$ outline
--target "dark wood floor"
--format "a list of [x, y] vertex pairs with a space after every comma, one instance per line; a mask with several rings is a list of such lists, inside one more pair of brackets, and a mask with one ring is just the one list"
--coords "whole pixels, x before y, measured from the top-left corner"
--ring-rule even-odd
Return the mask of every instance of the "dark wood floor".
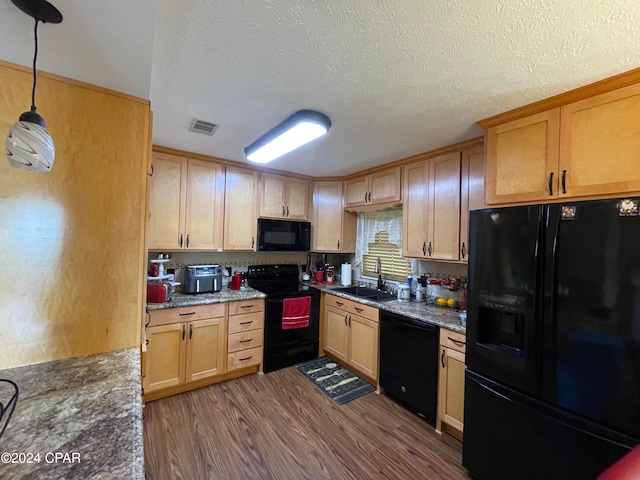
[[263, 375], [251, 375], [190, 392], [147, 403], [145, 407], [144, 435], [146, 479], [153, 479], [369, 479], [471, 479], [461, 465], [461, 444], [448, 435], [438, 436], [431, 425], [384, 396], [371, 393], [341, 406], [337, 405], [294, 368], [290, 368]]

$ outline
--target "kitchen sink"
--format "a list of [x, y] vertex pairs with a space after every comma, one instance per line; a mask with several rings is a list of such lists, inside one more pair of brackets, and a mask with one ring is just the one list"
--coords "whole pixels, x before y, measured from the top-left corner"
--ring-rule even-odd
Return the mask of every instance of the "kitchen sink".
[[352, 295], [361, 298], [363, 298], [374, 301], [388, 301], [397, 299], [397, 296], [393, 294], [381, 291], [367, 287], [354, 286], [350, 287], [346, 287], [334, 289], [332, 290]]

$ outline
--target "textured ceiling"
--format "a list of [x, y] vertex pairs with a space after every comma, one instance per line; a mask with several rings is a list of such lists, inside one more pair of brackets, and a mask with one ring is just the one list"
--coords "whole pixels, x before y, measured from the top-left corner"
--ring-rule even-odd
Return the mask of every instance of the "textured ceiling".
[[[333, 126], [328, 135], [269, 164], [272, 168], [316, 176], [343, 175], [480, 135], [477, 120], [640, 66], [640, 0], [388, 0], [135, 0], [85, 1], [51, 0], [66, 16], [62, 24], [41, 26], [41, 69], [150, 99], [154, 115], [154, 144], [245, 162], [243, 148], [298, 109], [320, 109], [331, 118]], [[32, 49], [32, 21], [7, 0], [0, 0], [0, 59], [29, 66]], [[221, 124], [212, 138], [186, 131], [193, 117]]]

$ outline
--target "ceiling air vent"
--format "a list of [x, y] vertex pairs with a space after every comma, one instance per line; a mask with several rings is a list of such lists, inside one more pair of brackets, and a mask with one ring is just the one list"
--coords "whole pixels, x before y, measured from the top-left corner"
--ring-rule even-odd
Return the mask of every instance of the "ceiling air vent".
[[197, 133], [204, 134], [211, 136], [213, 135], [219, 126], [220, 125], [209, 122], [193, 118], [188, 131]]

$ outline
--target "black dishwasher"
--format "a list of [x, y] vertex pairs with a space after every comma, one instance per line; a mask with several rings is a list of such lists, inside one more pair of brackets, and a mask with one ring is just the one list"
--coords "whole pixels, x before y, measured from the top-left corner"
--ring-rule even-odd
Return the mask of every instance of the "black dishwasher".
[[380, 366], [379, 383], [387, 394], [398, 399], [416, 410], [427, 418], [435, 421], [436, 417], [439, 337], [438, 327], [416, 320], [392, 313], [381, 311], [380, 316]]

